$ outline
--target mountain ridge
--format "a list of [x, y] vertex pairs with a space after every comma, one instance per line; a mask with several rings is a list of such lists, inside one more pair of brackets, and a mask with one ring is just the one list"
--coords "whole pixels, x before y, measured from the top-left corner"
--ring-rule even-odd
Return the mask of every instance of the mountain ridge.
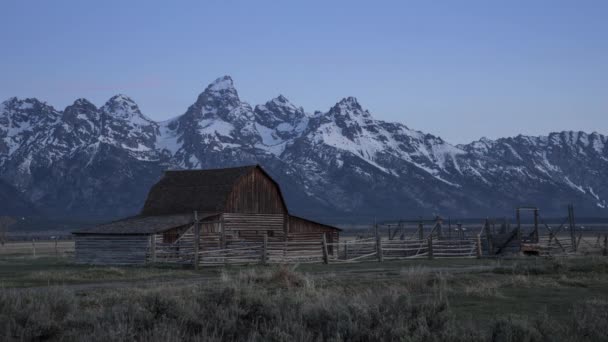
[[513, 207], [523, 203], [534, 204], [556, 215], [566, 203], [574, 202], [581, 207], [583, 213], [608, 216], [608, 138], [596, 132], [591, 133], [568, 131], [550, 133], [545, 136], [519, 136], [494, 139], [481, 138], [468, 144], [451, 145], [440, 137], [412, 129], [403, 124], [378, 120], [353, 97], [345, 97], [325, 112], [310, 113], [291, 103], [283, 94], [255, 107], [241, 100], [231, 77], [223, 76], [211, 83], [182, 114], [165, 121], [154, 121], [145, 116], [134, 101], [126, 95], [114, 95], [99, 108], [85, 99], [78, 99], [61, 111], [39, 100], [11, 98], [0, 104], [0, 178], [15, 187], [32, 203], [46, 211], [66, 215], [112, 217], [136, 213], [148, 189], [167, 168], [203, 168], [232, 166], [259, 162], [289, 191], [287, 201], [295, 211], [320, 216], [346, 216], [358, 213], [380, 217], [414, 217], [433, 214], [464, 216], [506, 215]]

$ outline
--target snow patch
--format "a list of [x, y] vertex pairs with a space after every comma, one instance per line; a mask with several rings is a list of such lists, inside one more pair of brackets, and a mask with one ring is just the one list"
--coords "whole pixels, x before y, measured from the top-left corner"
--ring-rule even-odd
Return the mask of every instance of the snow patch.
[[567, 185], [571, 186], [570, 187], [583, 193], [586, 194], [586, 192], [582, 186], [577, 185], [570, 180], [566, 175], [564, 178], [564, 179]]
[[199, 122], [199, 133], [203, 135], [206, 134], [214, 134], [220, 136], [231, 137], [231, 133], [235, 130], [234, 125], [228, 122], [218, 119], [204, 119]]

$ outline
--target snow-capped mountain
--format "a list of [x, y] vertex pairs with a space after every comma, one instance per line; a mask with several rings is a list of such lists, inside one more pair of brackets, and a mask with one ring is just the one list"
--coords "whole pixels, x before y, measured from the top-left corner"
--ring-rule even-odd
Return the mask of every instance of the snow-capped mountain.
[[566, 204], [575, 203], [579, 215], [608, 215], [608, 138], [598, 133], [563, 132], [541, 137], [520, 136], [495, 140], [482, 139], [466, 145], [452, 145], [435, 136], [411, 129], [402, 124], [377, 120], [352, 97], [344, 98], [327, 111], [310, 114], [281, 95], [265, 103], [254, 107], [241, 100], [231, 78], [225, 75], [210, 84], [183, 114], [163, 122], [154, 122], [143, 114], [133, 100], [124, 95], [114, 96], [100, 108], [82, 98], [61, 111], [35, 99], [10, 99], [0, 104], [0, 177], [45, 214], [59, 216], [116, 217], [136, 213], [142, 204], [148, 189], [160, 176], [163, 169], [220, 167], [259, 162], [282, 184], [289, 205], [294, 211], [327, 219], [342, 217], [415, 217], [436, 214], [458, 216], [508, 215], [516, 205], [537, 205], [548, 215], [561, 215]]

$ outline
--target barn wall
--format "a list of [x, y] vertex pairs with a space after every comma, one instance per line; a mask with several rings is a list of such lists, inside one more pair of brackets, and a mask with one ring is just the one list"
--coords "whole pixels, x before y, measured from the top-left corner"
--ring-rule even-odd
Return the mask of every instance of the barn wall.
[[235, 239], [243, 239], [260, 240], [265, 233], [270, 241], [276, 238], [283, 238], [286, 229], [285, 224], [285, 215], [279, 214], [251, 214], [229, 213], [224, 213], [222, 223], [227, 235]]
[[144, 264], [146, 261], [146, 255], [149, 249], [149, 236], [145, 235], [75, 235], [75, 262], [84, 264], [115, 265]]
[[279, 188], [267, 175], [257, 168], [255, 168], [249, 173], [241, 177], [235, 184], [232, 191], [228, 197], [225, 211], [232, 213], [285, 214], [286, 210]]
[[[330, 244], [339, 242], [339, 230], [314, 222], [293, 216], [289, 216], [287, 226], [290, 240], [295, 241], [319, 240], [322, 239], [322, 234], [326, 234], [326, 241]], [[329, 244], [328, 249], [329, 254], [334, 255], [334, 246]]]
[[289, 216], [289, 221], [288, 225], [290, 234], [310, 234], [314, 235], [317, 234], [320, 236], [322, 232], [327, 234], [328, 243], [335, 243], [339, 242], [339, 230], [314, 222], [310, 221], [297, 217], [293, 216]]

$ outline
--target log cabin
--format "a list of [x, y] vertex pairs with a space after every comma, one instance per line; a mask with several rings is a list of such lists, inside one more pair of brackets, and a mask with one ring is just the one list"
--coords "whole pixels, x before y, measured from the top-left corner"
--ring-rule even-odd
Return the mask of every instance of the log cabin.
[[[143, 264], [147, 262], [180, 261], [187, 263], [194, 262], [197, 267], [208, 251], [235, 249], [242, 250], [264, 243], [265, 258], [284, 262], [315, 256], [322, 252], [320, 247], [323, 240], [325, 255], [335, 255], [333, 246], [337, 246], [341, 229], [290, 214], [278, 183], [259, 165], [217, 169], [166, 171], [161, 179], [150, 190], [142, 210], [138, 215], [74, 232], [75, 240], [75, 259], [77, 263], [98, 264]], [[249, 260], [243, 255], [235, 260]]]

